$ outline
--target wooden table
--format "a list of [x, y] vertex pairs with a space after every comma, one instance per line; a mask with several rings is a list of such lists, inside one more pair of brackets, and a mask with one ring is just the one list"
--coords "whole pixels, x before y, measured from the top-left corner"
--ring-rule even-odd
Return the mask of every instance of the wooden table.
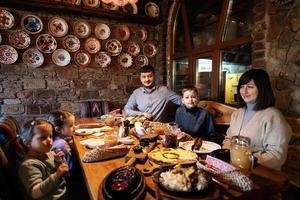
[[[277, 171], [262, 166], [258, 166], [260, 167], [255, 168], [251, 176], [255, 184], [254, 190], [247, 192], [242, 192], [231, 189], [225, 186], [225, 187], [220, 186], [221, 195], [221, 199], [232, 199], [236, 198], [241, 199], [251, 199], [253, 198], [258, 199], [262, 199], [270, 197], [272, 195], [285, 191], [288, 187], [288, 178], [284, 173]], [[123, 157], [104, 161], [89, 163], [85, 163], [81, 161], [83, 156], [86, 151], [90, 150], [78, 142], [91, 136], [74, 136], [74, 142], [78, 155], [82, 169], [88, 191], [91, 199], [96, 200], [104, 199], [100, 190], [99, 192], [99, 188], [105, 176], [115, 169], [124, 165], [126, 160]], [[146, 189], [144, 199], [148, 200], [155, 199], [155, 192], [157, 191], [157, 187], [150, 176], [145, 177], [146, 183]], [[76, 121], [79, 123], [97, 122], [96, 118], [90, 118], [86, 119], [82, 119]], [[138, 164], [135, 166], [139, 169], [143, 169], [144, 165]], [[145, 165], [149, 165], [147, 161]], [[161, 198], [164, 199], [163, 195]]]

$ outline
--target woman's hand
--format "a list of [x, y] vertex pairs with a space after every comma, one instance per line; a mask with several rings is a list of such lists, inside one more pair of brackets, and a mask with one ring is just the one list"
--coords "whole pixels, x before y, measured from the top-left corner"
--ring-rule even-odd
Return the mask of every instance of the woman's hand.
[[143, 113], [143, 115], [146, 119], [151, 120], [153, 117], [154, 116], [150, 113]]

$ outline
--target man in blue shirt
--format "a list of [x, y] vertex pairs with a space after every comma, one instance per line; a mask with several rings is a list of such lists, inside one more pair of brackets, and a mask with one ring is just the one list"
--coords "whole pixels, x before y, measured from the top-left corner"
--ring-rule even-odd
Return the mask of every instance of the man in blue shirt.
[[171, 101], [179, 106], [181, 103], [181, 97], [174, 92], [168, 89], [167, 87], [155, 84], [155, 72], [153, 66], [149, 65], [144, 65], [140, 70], [140, 79], [143, 86], [138, 88], [133, 92], [124, 108], [125, 113], [131, 116], [143, 116], [150, 120], [157, 121], [161, 121], [162, 114], [165, 109], [168, 102]]

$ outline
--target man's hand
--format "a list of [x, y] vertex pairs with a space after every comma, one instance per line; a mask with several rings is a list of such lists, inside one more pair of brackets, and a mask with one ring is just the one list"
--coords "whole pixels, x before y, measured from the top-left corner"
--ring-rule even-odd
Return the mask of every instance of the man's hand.
[[153, 117], [154, 116], [150, 113], [143, 113], [143, 115], [146, 119], [151, 120]]

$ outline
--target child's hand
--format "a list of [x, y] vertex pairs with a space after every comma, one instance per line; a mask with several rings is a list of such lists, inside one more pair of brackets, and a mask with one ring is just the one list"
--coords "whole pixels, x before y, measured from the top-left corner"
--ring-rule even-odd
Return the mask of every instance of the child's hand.
[[64, 161], [64, 152], [60, 149], [55, 149], [54, 151], [55, 153], [54, 158], [56, 162], [60, 163]]
[[69, 172], [69, 168], [66, 162], [62, 162], [58, 167], [56, 171], [56, 174], [58, 178], [62, 178], [63, 176], [68, 174]]

